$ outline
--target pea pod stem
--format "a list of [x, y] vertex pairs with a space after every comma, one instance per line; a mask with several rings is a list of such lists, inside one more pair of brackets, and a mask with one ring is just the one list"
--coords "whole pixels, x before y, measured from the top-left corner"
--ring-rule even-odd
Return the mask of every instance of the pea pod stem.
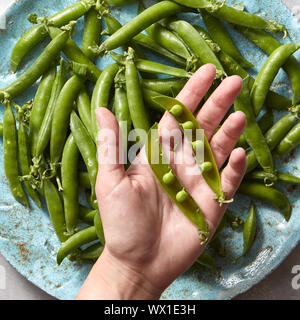
[[[300, 184], [300, 178], [294, 176], [287, 173], [279, 172], [277, 172], [275, 181], [271, 181], [272, 183], [279, 182], [290, 184], [294, 184], [296, 185]], [[257, 180], [264, 181], [266, 184], [269, 178], [265, 173], [266, 172], [257, 170], [252, 172], [248, 175], [246, 175], [246, 179], [253, 180]]]
[[164, 182], [163, 176], [170, 173], [171, 169], [164, 158], [163, 151], [159, 140], [158, 131], [158, 126], [156, 123], [149, 131], [148, 136], [146, 150], [147, 159], [150, 166], [159, 183], [170, 198], [183, 213], [193, 224], [197, 226], [200, 240], [202, 245], [206, 244], [209, 238], [209, 231], [207, 223], [205, 221], [203, 214], [197, 204], [191, 196], [185, 191], [184, 192], [184, 197], [180, 197], [178, 202], [178, 194], [183, 191], [184, 189], [180, 182], [174, 174], [174, 180], [169, 184]]

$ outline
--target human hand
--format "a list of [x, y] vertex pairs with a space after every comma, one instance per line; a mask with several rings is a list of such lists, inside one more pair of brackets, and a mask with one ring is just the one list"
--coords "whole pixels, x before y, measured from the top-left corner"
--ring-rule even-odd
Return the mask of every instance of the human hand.
[[[99, 163], [98, 177], [96, 187], [96, 192], [106, 239], [105, 249], [93, 268], [78, 295], [77, 299], [156, 299], [177, 277], [188, 269], [201, 254], [206, 246], [201, 246], [196, 226], [190, 222], [170, 199], [161, 187], [153, 174], [149, 164], [133, 164], [126, 172], [122, 164], [107, 164]], [[228, 199], [233, 197], [241, 182], [246, 170], [246, 158], [244, 149], [233, 149], [246, 124], [246, 120], [243, 112], [235, 112], [228, 117], [215, 135], [215, 131], [242, 88], [242, 80], [235, 75], [224, 80], [211, 96], [198, 113], [197, 118], [209, 141], [219, 169], [229, 157], [228, 163], [221, 173], [222, 187]], [[176, 164], [170, 163], [175, 174], [200, 207], [209, 226], [211, 235], [214, 233], [226, 209], [226, 205], [221, 206], [213, 198], [214, 194], [201, 176], [189, 176], [185, 174], [186, 164]], [[215, 78], [215, 67], [209, 64], [200, 68], [188, 82], [176, 98], [194, 112]], [[95, 112], [101, 129], [110, 129], [119, 137], [119, 126], [113, 114], [108, 109], [100, 108]], [[159, 130], [176, 128], [177, 124], [171, 115], [166, 112], [159, 124]], [[103, 141], [100, 130], [98, 149], [100, 150], [99, 157], [105, 148], [119, 149], [119, 141], [115, 144]], [[145, 147], [137, 157], [145, 158]]]

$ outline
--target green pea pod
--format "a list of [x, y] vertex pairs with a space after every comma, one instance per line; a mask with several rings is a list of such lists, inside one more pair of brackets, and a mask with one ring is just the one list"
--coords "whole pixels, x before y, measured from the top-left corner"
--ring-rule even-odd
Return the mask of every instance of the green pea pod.
[[60, 68], [55, 78], [51, 92], [51, 95], [47, 106], [46, 111], [39, 130], [38, 137], [36, 142], [36, 146], [32, 149], [36, 152], [32, 154], [37, 157], [41, 155], [46, 148], [49, 142], [51, 133], [51, 127], [54, 111], [57, 101], [59, 95], [66, 81], [67, 77], [67, 73], [64, 60], [61, 58]]
[[[260, 128], [262, 133], [264, 134], [273, 126], [274, 122], [274, 115], [272, 110], [271, 109], [267, 109], [267, 110], [261, 118], [260, 118], [257, 123]], [[246, 139], [244, 134], [243, 133], [239, 140], [236, 146], [237, 147], [242, 147], [246, 149], [249, 147], [249, 146]]]
[[[191, 111], [185, 107], [182, 103], [177, 100], [173, 98], [160, 96], [153, 99], [159, 103], [169, 112], [173, 115], [176, 120], [181, 127], [183, 123], [191, 122], [192, 136], [193, 134], [191, 143], [196, 143], [196, 131], [201, 130], [201, 126], [194, 116]], [[225, 203], [232, 200], [225, 201], [225, 196], [222, 190], [220, 177], [218, 168], [215, 161], [213, 154], [208, 141], [206, 137], [204, 137], [204, 163], [208, 162], [212, 164], [212, 170], [202, 172], [203, 177], [209, 186], [216, 194], [216, 196], [220, 204]], [[173, 110], [174, 106], [178, 108], [180, 112], [176, 114]], [[196, 155], [195, 149], [193, 147], [194, 154]], [[203, 164], [198, 163], [200, 167]], [[196, 159], [197, 163], [199, 161]]]
[[[62, 49], [66, 56], [73, 62], [83, 65], [87, 68], [87, 78], [91, 81], [95, 83], [101, 74], [101, 72], [93, 62], [88, 58], [71, 38], [69, 38], [65, 43]], [[63, 32], [58, 28], [52, 27], [51, 28], [51, 25], [48, 29], [50, 35], [52, 39], [54, 39]]]
[[205, 251], [201, 254], [201, 255], [196, 261], [196, 263], [200, 265], [205, 267], [214, 271], [216, 270], [216, 263], [214, 259]]
[[94, 88], [92, 97], [91, 102], [91, 122], [93, 134], [93, 138], [96, 144], [97, 143], [98, 135], [99, 130], [95, 112], [96, 108], [103, 107], [109, 108], [108, 107], [110, 94], [113, 84], [115, 76], [119, 69], [119, 66], [116, 64], [111, 64], [103, 71], [96, 84]]
[[75, 259], [78, 260], [94, 260], [99, 258], [102, 253], [104, 249], [104, 248], [101, 243], [96, 243], [81, 251], [75, 254]]
[[[242, 34], [256, 45], [265, 52], [270, 55], [278, 48], [282, 45], [279, 41], [266, 32], [259, 30], [252, 29], [239, 26], [233, 26], [233, 28]], [[300, 104], [300, 64], [294, 56], [290, 56], [287, 60], [283, 67], [284, 71], [287, 73], [288, 77], [291, 82], [293, 90], [293, 105]]]
[[274, 174], [274, 167], [272, 155], [265, 138], [260, 128], [257, 123], [253, 108], [251, 103], [249, 85], [249, 78], [243, 79], [243, 87], [241, 91], [234, 104], [235, 111], [242, 111], [245, 115], [247, 120], [247, 124], [243, 134], [246, 138], [247, 142], [254, 152], [257, 160], [266, 173], [270, 174], [272, 177]]
[[251, 207], [249, 213], [244, 225], [243, 235], [243, 239], [244, 243], [243, 242], [244, 249], [243, 247], [243, 252], [242, 256], [245, 256], [252, 246], [255, 238], [257, 227], [256, 216], [254, 206], [252, 202]]
[[87, 130], [90, 136], [93, 137], [93, 133], [91, 123], [91, 101], [86, 88], [84, 86], [80, 91], [77, 100], [77, 107], [79, 116]]
[[181, 6], [171, 1], [162, 1], [148, 8], [125, 25], [103, 42], [101, 46], [100, 45], [100, 50], [105, 51], [110, 51], [119, 47], [127, 43], [138, 34], [149, 26], [158, 21], [169, 16], [182, 12], [189, 11], [186, 7]]
[[152, 91], [154, 91], [164, 95], [170, 95], [174, 97], [181, 91], [185, 84], [186, 84], [187, 80], [185, 79], [168, 78], [166, 79], [142, 79], [141, 82], [143, 87]]
[[144, 88], [142, 90], [143, 92], [143, 96], [145, 104], [152, 109], [157, 111], [161, 113], [165, 112], [165, 110], [161, 105], [160, 103], [156, 102], [154, 98], [159, 96], [164, 97], [164, 96], [157, 92]]
[[9, 101], [4, 101], [5, 108], [3, 116], [3, 145], [4, 165], [4, 169], [7, 180], [12, 194], [16, 200], [24, 206], [29, 207], [29, 203], [21, 182], [19, 178], [18, 149], [18, 136], [14, 114], [12, 110], [11, 105]]
[[[155, 62], [142, 59], [135, 59], [135, 63], [138, 70], [144, 72], [149, 73], [160, 74], [164, 74], [180, 78], [190, 78], [193, 74], [182, 69], [165, 65]], [[119, 65], [121, 65], [125, 66], [126, 62], [126, 57], [125, 57], [114, 52], [110, 52], [112, 59], [116, 61]]]
[[[22, 174], [24, 176], [29, 175], [30, 173], [31, 157], [30, 152], [30, 148], [28, 136], [26, 128], [23, 122], [21, 121], [19, 122], [18, 135], [19, 157]], [[35, 202], [41, 209], [42, 205], [39, 196], [36, 190], [34, 190], [28, 181], [24, 181], [25, 188], [30, 198], [35, 201]]]
[[90, 189], [91, 187], [89, 176], [88, 172], [79, 172], [79, 185], [84, 188], [86, 189]]
[[98, 170], [97, 151], [96, 147], [88, 133], [87, 129], [86, 129], [81, 121], [74, 111], [71, 113], [70, 127], [78, 148], [81, 154], [88, 171], [91, 185], [91, 190], [94, 195], [95, 191], [95, 187], [97, 175]]
[[57, 254], [57, 264], [60, 265], [65, 258], [71, 253], [82, 246], [98, 239], [96, 232], [96, 228], [93, 226], [88, 228], [87, 228], [80, 231], [76, 233], [70, 237], [64, 242], [62, 243], [60, 248]]
[[[114, 17], [105, 11], [104, 14], [103, 12], [105, 22], [108, 28], [108, 33], [111, 35], [118, 31], [121, 27], [122, 29], [122, 24]], [[128, 50], [128, 47], [132, 47], [135, 51], [137, 57], [143, 59], [147, 59], [139, 44], [131, 39], [130, 41], [122, 45], [123, 52], [124, 51]], [[151, 77], [147, 74], [143, 73], [140, 74], [145, 78], [149, 78]], [[102, 52], [99, 48], [95, 51], [98, 52], [101, 56]]]
[[276, 148], [274, 151], [274, 153], [277, 157], [281, 157], [287, 154], [296, 148], [300, 143], [300, 123], [298, 123], [290, 130], [286, 136], [280, 143]]
[[91, 226], [95, 225], [94, 224], [94, 218], [96, 213], [100, 214], [99, 213], [98, 210], [91, 210], [91, 209], [80, 205], [79, 208], [79, 219], [84, 222]]
[[[250, 87], [252, 88], [254, 84], [255, 80], [254, 78], [250, 76], [246, 70], [230, 56], [223, 51], [222, 51], [220, 47], [214, 43], [213, 43], [212, 39], [205, 29], [199, 26], [194, 26], [200, 34], [216, 51], [215, 51], [227, 74], [230, 75], [239, 75], [243, 79], [249, 76], [250, 80]], [[267, 95], [265, 103], [266, 107], [277, 110], [288, 110], [292, 105], [292, 101], [283, 96], [282, 96], [277, 93], [270, 90]]]
[[153, 172], [163, 189], [171, 199], [182, 212], [193, 224], [197, 226], [200, 240], [202, 245], [207, 244], [209, 237], [209, 231], [208, 226], [199, 207], [192, 197], [185, 191], [183, 186], [174, 174], [164, 158], [163, 153], [158, 134], [158, 126], [156, 123], [148, 133], [148, 137], [146, 149], [146, 153], [149, 164]]
[[[125, 74], [127, 94], [128, 104], [129, 109], [132, 122], [135, 130], [140, 129], [146, 131], [150, 130], [150, 125], [147, 113], [145, 108], [140, 84], [140, 80], [138, 74], [137, 69], [134, 62], [134, 54], [133, 49], [129, 48], [128, 52], [128, 56], [126, 58], [126, 63]], [[142, 140], [144, 138], [140, 137]]]
[[[19, 65], [23, 58], [29, 51], [43, 40], [48, 34], [46, 30], [45, 25], [42, 23], [32, 28], [23, 35], [18, 41], [14, 47], [12, 51], [11, 58], [11, 68], [13, 72], [16, 72]], [[56, 27], [60, 27], [65, 25], [72, 21], [76, 20], [86, 13], [96, 2], [93, 0], [81, 0], [50, 17], [48, 20], [50, 24]]]
[[291, 43], [287, 44], [281, 46], [272, 53], [267, 60], [261, 69], [256, 79], [252, 88], [251, 94], [253, 106], [256, 116], [260, 113], [266, 99], [267, 94], [271, 85], [280, 69], [291, 55], [300, 48], [300, 45]]
[[246, 195], [252, 198], [255, 198], [267, 203], [279, 209], [283, 214], [286, 221], [290, 220], [292, 209], [289, 201], [287, 197], [281, 192], [273, 188], [267, 187], [265, 185], [255, 182], [243, 182], [237, 192]]
[[30, 117], [29, 128], [29, 135], [31, 147], [31, 152], [34, 156], [36, 153], [37, 141], [39, 137], [39, 132], [46, 112], [47, 108], [51, 95], [52, 88], [55, 80], [56, 74], [56, 65], [48, 70], [44, 75], [41, 81], [34, 99], [33, 105]]
[[77, 75], [73, 75], [65, 84], [62, 89], [57, 99], [55, 108], [51, 127], [50, 148], [50, 159], [51, 163], [55, 168], [58, 164], [60, 160], [66, 139], [67, 131], [69, 127], [69, 121], [70, 115], [74, 107], [74, 101], [76, 101], [78, 95], [82, 87], [84, 82], [83, 78]]
[[95, 225], [97, 235], [100, 241], [103, 246], [105, 245], [105, 239], [103, 227], [99, 211], [95, 210], [97, 211], [94, 217], [94, 227]]
[[[297, 116], [299, 107], [292, 108], [292, 112], [283, 117], [270, 128], [265, 135], [265, 138], [269, 147], [270, 151], [273, 151], [276, 147], [284, 138], [289, 131], [293, 126], [297, 119], [298, 115]], [[246, 152], [247, 158], [247, 174], [254, 170], [258, 165], [258, 161], [257, 161], [255, 153], [252, 149]]]
[[[276, 182], [276, 181], [284, 183], [297, 185], [300, 184], [300, 178], [294, 176], [286, 173], [278, 172], [277, 171], [277, 176], [275, 181], [270, 181], [272, 182]], [[260, 171], [258, 170], [252, 172], [248, 175], [246, 175], [246, 179], [255, 180], [257, 180], [268, 181], [268, 177], [266, 175], [264, 171]]]
[[57, 37], [49, 43], [42, 53], [29, 68], [23, 74], [10, 84], [4, 88], [0, 91], [0, 102], [4, 97], [4, 93], [6, 93], [12, 98], [16, 97], [23, 92], [38, 80], [40, 76], [47, 72], [49, 68], [60, 52], [67, 40], [69, 39], [71, 30], [67, 31], [64, 31]]
[[93, 62], [96, 58], [97, 55], [91, 50], [91, 46], [92, 47], [99, 44], [101, 37], [101, 17], [97, 11], [93, 8], [92, 8], [85, 14], [84, 19], [84, 30], [81, 49], [85, 56]]
[[231, 7], [219, 2], [214, 4], [210, 7], [205, 9], [211, 14], [221, 20], [223, 20], [234, 24], [256, 29], [260, 29], [276, 33], [279, 32], [284, 32], [285, 37], [287, 32], [285, 27], [272, 20], [267, 20], [257, 15], [253, 14]]
[[3, 123], [0, 123], [0, 137], [3, 137]]
[[43, 188], [49, 214], [56, 234], [59, 240], [62, 242], [66, 241], [68, 238], [67, 231], [66, 233], [65, 219], [63, 207], [63, 205], [58, 191], [54, 185], [50, 180], [46, 179], [43, 183], [44, 184]]
[[77, 227], [79, 211], [78, 199], [79, 195], [78, 186], [78, 171], [79, 151], [72, 133], [71, 133], [68, 138], [64, 147], [62, 158], [61, 167], [61, 175], [63, 191], [63, 197], [64, 207], [66, 226], [67, 231], [70, 235], [74, 233]]
[[132, 122], [131, 119], [126, 91], [123, 87], [123, 85], [120, 81], [118, 75], [115, 79], [115, 91], [114, 108], [114, 112], [120, 128], [122, 134], [123, 148], [125, 150], [127, 150], [128, 139], [128, 135], [131, 129]]
[[174, 54], [188, 61], [191, 61], [193, 57], [192, 56], [189, 50], [183, 41], [177, 36], [172, 32], [164, 27], [159, 23], [155, 23], [147, 28], [146, 31], [151, 38], [158, 44], [164, 48], [171, 51]]
[[225, 27], [221, 21], [211, 15], [205, 10], [201, 8], [201, 14], [203, 18], [205, 24], [213, 40], [220, 46], [221, 50], [233, 58], [244, 68], [252, 68], [253, 64], [247, 61], [241, 54], [233, 42]]
[[156, 43], [152, 38], [141, 33], [139, 34], [133, 38], [132, 42], [136, 45], [138, 45], [147, 49], [155, 53], [172, 61], [181, 66], [186, 67], [187, 63], [186, 60], [185, 60], [177, 55]]
[[193, 26], [187, 22], [183, 20], [177, 21], [172, 21], [166, 26], [170, 29], [178, 34], [200, 60], [201, 60], [202, 64], [213, 63], [216, 67], [216, 78], [220, 78], [226, 75], [223, 67], [213, 51], [207, 43], [201, 36], [197, 30]]

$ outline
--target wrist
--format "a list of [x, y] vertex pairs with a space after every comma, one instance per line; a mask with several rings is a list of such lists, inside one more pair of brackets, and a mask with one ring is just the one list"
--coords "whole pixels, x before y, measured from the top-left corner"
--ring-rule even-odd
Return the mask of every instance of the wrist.
[[152, 283], [145, 278], [142, 273], [124, 264], [114, 257], [105, 249], [102, 254], [93, 267], [78, 295], [76, 299], [105, 300], [155, 300], [160, 298], [161, 291], [153, 286]]

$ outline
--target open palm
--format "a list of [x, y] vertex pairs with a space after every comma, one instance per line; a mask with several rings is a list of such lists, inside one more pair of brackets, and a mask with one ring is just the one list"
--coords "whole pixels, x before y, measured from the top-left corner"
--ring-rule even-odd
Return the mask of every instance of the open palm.
[[[149, 164], [134, 164], [126, 172], [123, 165], [99, 164], [99, 170], [96, 191], [103, 224], [105, 232], [106, 244], [103, 256], [108, 258], [112, 266], [122, 265], [126, 269], [138, 274], [147, 281], [149, 291], [161, 292], [174, 280], [191, 266], [205, 248], [200, 245], [197, 229], [182, 213], [169, 198], [157, 181], [150, 168]], [[242, 82], [239, 77], [233, 76], [224, 80], [203, 106], [196, 117], [209, 140], [218, 166], [221, 167], [229, 156], [229, 160], [221, 175], [223, 190], [228, 198], [232, 198], [242, 180], [246, 167], [245, 153], [243, 149], [236, 149], [232, 151], [245, 126], [246, 121], [243, 113], [237, 112], [228, 117], [215, 135], [214, 133], [230, 107], [241, 90]], [[179, 149], [171, 154], [171, 166], [178, 178], [200, 207], [210, 228], [211, 235], [215, 231], [226, 209], [225, 205], [221, 206], [213, 199], [214, 193], [206, 184], [201, 176], [190, 176], [185, 174], [186, 167], [196, 165], [195, 160], [180, 164], [174, 164], [174, 160], [183, 150]], [[215, 67], [209, 64], [200, 68], [188, 82], [177, 98], [193, 112], [197, 107], [211, 85], [215, 77]], [[97, 117], [100, 127], [112, 130], [118, 135], [119, 128], [116, 119], [109, 110], [101, 108], [97, 110]], [[159, 124], [159, 130], [176, 128], [177, 124], [170, 114], [166, 113]], [[118, 148], [118, 145], [109, 145], [99, 137], [99, 150], [105, 150], [104, 146], [108, 148]], [[146, 157], [144, 147], [138, 156], [141, 159]], [[93, 268], [101, 262], [102, 256]], [[101, 151], [98, 156], [101, 157]]]

